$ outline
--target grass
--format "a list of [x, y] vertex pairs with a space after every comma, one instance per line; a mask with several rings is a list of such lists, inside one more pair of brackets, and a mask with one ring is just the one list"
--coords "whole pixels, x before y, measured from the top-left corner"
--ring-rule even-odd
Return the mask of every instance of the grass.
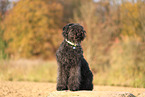
[[[21, 59], [21, 60], [14, 61], [8, 60], [10, 61], [1, 61], [0, 66], [0, 81], [26, 81], [43, 82], [55, 82], [56, 84], [57, 74], [57, 65], [56, 61], [51, 61], [33, 60], [25, 60]], [[93, 83], [97, 85], [105, 85], [116, 86], [120, 86], [140, 88], [145, 88], [145, 84], [144, 82], [145, 80], [144, 75], [142, 72], [140, 75], [136, 76], [131, 76], [123, 73], [122, 71], [123, 70], [119, 68], [113, 69], [108, 69], [109, 70], [102, 72], [93, 73], [94, 77], [93, 79]]]
[[55, 61], [44, 61], [46, 62], [39, 60], [20, 60], [18, 61], [8, 61], [4, 62], [4, 60], [1, 65], [0, 63], [0, 80], [2, 81], [6, 80], [7, 81], [27, 81], [44, 82], [56, 82], [57, 72], [57, 65]]
[[94, 75], [94, 84], [101, 85], [117, 86], [131, 87], [138, 88], [145, 88], [145, 84], [144, 81], [145, 83], [144, 73], [142, 72], [141, 76], [137, 75], [134, 76], [133, 74], [131, 77], [131, 74], [122, 74], [124, 73], [119, 71], [120, 70], [121, 70], [120, 68], [116, 69], [119, 70], [117, 71], [111, 68], [108, 69], [111, 69], [105, 72], [99, 72], [95, 74]]

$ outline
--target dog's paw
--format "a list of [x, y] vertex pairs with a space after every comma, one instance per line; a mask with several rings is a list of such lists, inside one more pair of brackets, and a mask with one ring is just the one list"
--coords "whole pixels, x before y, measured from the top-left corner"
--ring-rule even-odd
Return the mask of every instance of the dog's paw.
[[69, 89], [65, 86], [64, 86], [60, 85], [62, 86], [57, 86], [57, 91], [60, 91], [67, 90]]
[[68, 88], [70, 89], [68, 90], [73, 91], [78, 91], [79, 89], [79, 88], [75, 86], [72, 86]]
[[76, 88], [72, 88], [72, 89], [69, 90], [71, 91], [76, 91], [80, 90]]

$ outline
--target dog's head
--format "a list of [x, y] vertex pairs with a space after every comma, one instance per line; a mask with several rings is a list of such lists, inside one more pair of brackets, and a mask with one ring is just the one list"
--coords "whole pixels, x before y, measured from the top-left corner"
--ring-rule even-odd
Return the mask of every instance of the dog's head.
[[67, 25], [63, 27], [63, 33], [62, 33], [64, 38], [72, 42], [76, 43], [80, 43], [85, 37], [86, 32], [81, 25], [73, 23], [69, 23], [71, 24], [67, 24]]

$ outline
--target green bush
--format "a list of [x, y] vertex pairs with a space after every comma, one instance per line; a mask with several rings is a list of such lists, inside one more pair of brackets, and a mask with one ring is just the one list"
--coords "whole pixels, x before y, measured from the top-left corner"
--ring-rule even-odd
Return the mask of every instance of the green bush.
[[5, 53], [6, 43], [3, 39], [3, 32], [4, 32], [1, 28], [1, 24], [0, 27], [0, 61], [2, 59], [6, 59], [7, 58], [7, 54]]

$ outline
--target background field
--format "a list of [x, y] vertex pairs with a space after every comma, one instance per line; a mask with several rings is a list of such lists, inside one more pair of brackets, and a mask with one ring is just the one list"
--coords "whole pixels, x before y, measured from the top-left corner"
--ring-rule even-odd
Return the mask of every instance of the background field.
[[[45, 61], [38, 59], [40, 60], [32, 60], [20, 59], [16, 61], [12, 60], [6, 61], [2, 61], [3, 64], [0, 65], [0, 81], [26, 81], [43, 82], [49, 82], [56, 83], [57, 77], [57, 63], [54, 59], [54, 61]], [[115, 74], [111, 74], [115, 71], [108, 72], [110, 71], [106, 72], [102, 72], [96, 73], [93, 72], [94, 77], [93, 79], [93, 83], [96, 85], [103, 85], [118, 86], [133, 87], [138, 88], [136, 87], [144, 88], [145, 83], [144, 83], [143, 79], [138, 79], [137, 81], [137, 78], [133, 77], [134, 79], [129, 78], [131, 79], [126, 80], [126, 76], [115, 76]]]
[[87, 60], [94, 75], [93, 83], [97, 85], [125, 86], [134, 87], [145, 88], [145, 22], [145, 0], [42, 0], [0, 0], [0, 81], [24, 81], [47, 82], [56, 82], [57, 72], [57, 64], [55, 58], [55, 53], [59, 46], [63, 40], [62, 34], [62, 28], [68, 23], [72, 22], [81, 24], [83, 26], [87, 33], [86, 37], [82, 44], [85, 59]]

